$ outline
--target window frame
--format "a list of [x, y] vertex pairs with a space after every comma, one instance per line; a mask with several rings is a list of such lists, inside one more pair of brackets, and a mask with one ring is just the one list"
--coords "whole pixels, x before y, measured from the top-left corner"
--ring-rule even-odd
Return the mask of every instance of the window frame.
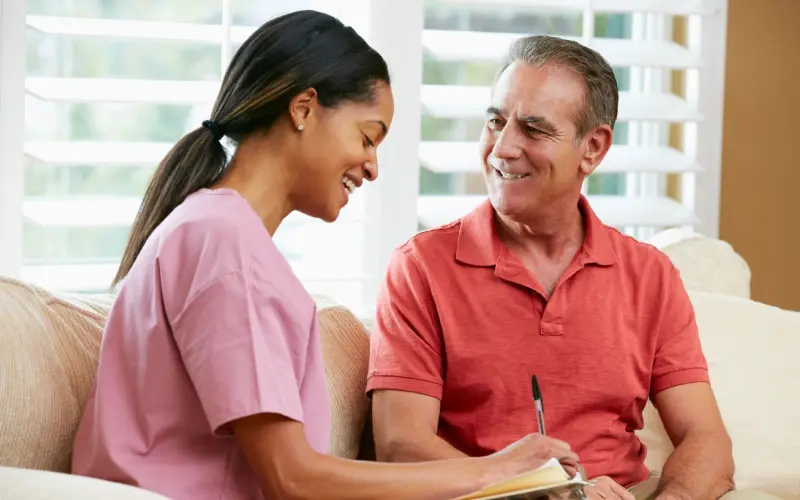
[[25, 95], [26, 51], [18, 48], [25, 47], [26, 13], [26, 0], [11, 0], [0, 2], [0, 131], [0, 213], [0, 274], [14, 278], [20, 278], [23, 259], [23, 200], [25, 113], [24, 97]]
[[689, 47], [700, 51], [704, 66], [700, 69], [688, 70], [686, 76], [686, 99], [696, 107], [705, 120], [696, 124], [696, 134], [688, 127], [684, 127], [684, 150], [695, 157], [704, 170], [694, 176], [685, 176], [682, 185], [682, 197], [694, 210], [701, 222], [692, 229], [711, 238], [719, 238], [722, 160], [723, 119], [728, 0], [709, 1], [714, 12], [700, 18], [696, 15], [690, 18], [688, 24], [687, 43]]

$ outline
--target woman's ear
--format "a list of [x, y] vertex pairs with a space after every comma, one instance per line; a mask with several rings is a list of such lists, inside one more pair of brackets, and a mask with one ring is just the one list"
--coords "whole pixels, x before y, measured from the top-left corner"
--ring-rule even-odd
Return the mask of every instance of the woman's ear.
[[314, 118], [319, 106], [317, 91], [313, 88], [309, 88], [295, 96], [291, 101], [289, 107], [289, 114], [294, 128], [301, 130], [306, 128], [310, 119]]

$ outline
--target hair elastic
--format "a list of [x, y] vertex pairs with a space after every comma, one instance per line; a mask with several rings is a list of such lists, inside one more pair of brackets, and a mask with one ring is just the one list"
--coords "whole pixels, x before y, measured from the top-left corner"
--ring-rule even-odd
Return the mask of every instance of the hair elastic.
[[211, 120], [205, 120], [202, 122], [202, 126], [210, 130], [215, 141], [220, 141], [224, 135], [224, 134], [219, 124]]

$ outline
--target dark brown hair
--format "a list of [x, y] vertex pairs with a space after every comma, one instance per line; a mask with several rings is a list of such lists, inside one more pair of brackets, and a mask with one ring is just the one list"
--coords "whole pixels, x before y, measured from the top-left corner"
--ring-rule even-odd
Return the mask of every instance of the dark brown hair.
[[578, 140], [595, 127], [606, 124], [613, 129], [617, 118], [619, 94], [617, 80], [609, 63], [596, 51], [577, 42], [552, 36], [535, 35], [520, 38], [512, 44], [501, 68], [497, 74], [497, 78], [514, 62], [521, 61], [536, 67], [551, 64], [567, 68], [581, 76], [585, 80], [586, 91], [582, 105], [575, 119]]
[[332, 16], [311, 10], [305, 10], [284, 15], [267, 22], [245, 41], [233, 58], [226, 72], [209, 121], [181, 138], [161, 162], [150, 181], [130, 233], [129, 239], [112, 286], [124, 279], [152, 232], [193, 192], [209, 187], [221, 177], [229, 160], [226, 150], [219, 140], [219, 135], [227, 136], [234, 145], [255, 132], [270, 128], [288, 109], [291, 100], [302, 91], [315, 88], [321, 106], [331, 108], [347, 102], [369, 102], [374, 99], [375, 83], [390, 81], [387, 63], [361, 36]]

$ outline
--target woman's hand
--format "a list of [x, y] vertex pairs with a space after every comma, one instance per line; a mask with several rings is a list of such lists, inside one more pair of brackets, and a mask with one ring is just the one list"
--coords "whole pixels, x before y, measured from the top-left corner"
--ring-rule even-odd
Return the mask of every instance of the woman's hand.
[[578, 456], [571, 449], [568, 443], [536, 433], [523, 438], [491, 456], [492, 459], [505, 464], [499, 472], [501, 476], [498, 481], [503, 479], [534, 470], [552, 458], [558, 459], [570, 477], [574, 477], [578, 469]]

